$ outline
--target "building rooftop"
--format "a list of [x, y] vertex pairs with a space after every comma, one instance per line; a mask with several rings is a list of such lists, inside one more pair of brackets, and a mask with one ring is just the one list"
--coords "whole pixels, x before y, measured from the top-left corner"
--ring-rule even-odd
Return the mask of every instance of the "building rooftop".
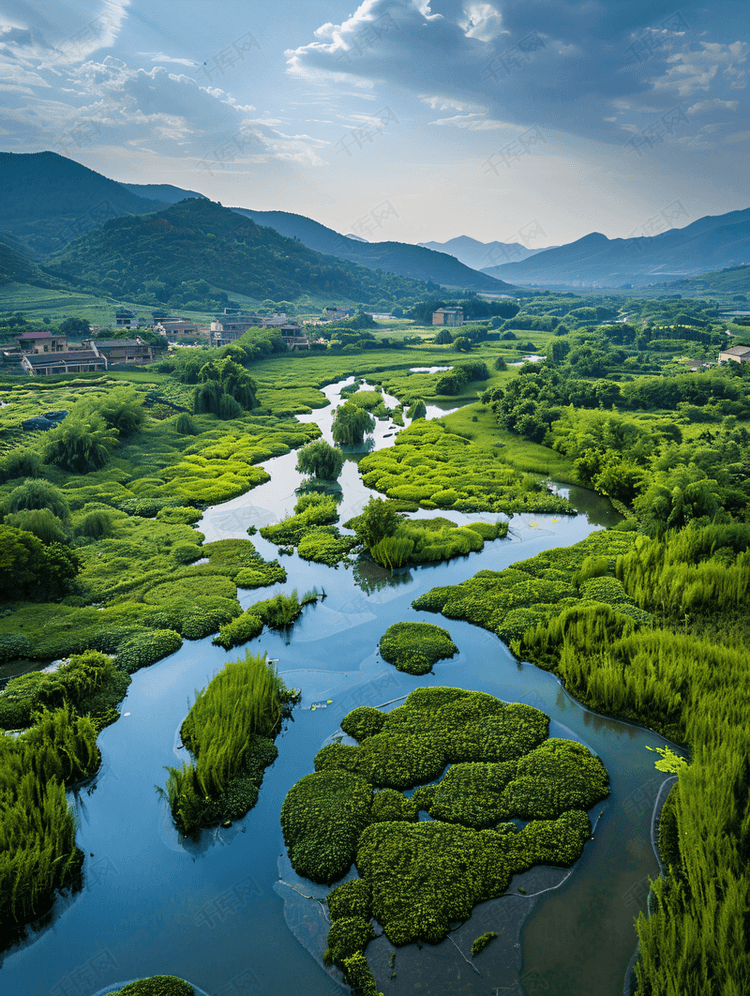
[[64, 334], [60, 333], [54, 337], [50, 332], [43, 330], [34, 332], [32, 331], [24, 333], [17, 338], [20, 340], [25, 340], [27, 341], [40, 339], [65, 338]]
[[100, 362], [104, 359], [92, 350], [86, 350], [80, 349], [61, 352], [57, 352], [42, 354], [28, 354], [23, 358], [32, 365], [46, 366], [51, 364], [62, 363]]

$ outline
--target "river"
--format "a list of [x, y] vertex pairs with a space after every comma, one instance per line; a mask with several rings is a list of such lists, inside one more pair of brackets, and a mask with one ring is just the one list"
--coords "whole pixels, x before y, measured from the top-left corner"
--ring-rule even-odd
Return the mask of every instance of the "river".
[[[256, 808], [230, 828], [205, 831], [197, 843], [181, 840], [154, 786], [165, 784], [164, 766], [180, 763], [179, 728], [195, 695], [237, 650], [227, 653], [207, 639], [185, 643], [178, 653], [134, 675], [119, 721], [99, 735], [103, 766], [93, 783], [73, 797], [80, 824], [77, 840], [86, 855], [83, 890], [61, 898], [26, 941], [5, 953], [0, 971], [0, 993], [6, 996], [91, 996], [119, 981], [163, 973], [184, 977], [211, 996], [342, 994], [338, 973], [319, 964], [327, 928], [318, 902], [300, 896], [326, 893], [293, 875], [285, 856], [278, 811], [289, 788], [313, 767], [314, 754], [337, 730], [342, 716], [356, 706], [392, 704], [420, 685], [453, 685], [531, 704], [551, 715], [550, 735], [582, 740], [603, 759], [611, 778], [611, 796], [592, 811], [592, 823], [603, 814], [574, 871], [537, 868], [514, 878], [507, 895], [476, 908], [471, 919], [441, 945], [399, 949], [392, 980], [388, 939], [381, 937], [367, 950], [380, 989], [387, 996], [418, 989], [425, 996], [546, 992], [549, 996], [618, 996], [635, 944], [633, 918], [645, 905], [649, 877], [659, 872], [649, 839], [650, 814], [663, 776], [645, 746], [664, 743], [652, 733], [590, 713], [568, 696], [554, 676], [515, 659], [497, 637], [471, 625], [414, 612], [411, 601], [434, 586], [459, 583], [482, 569], [499, 570], [550, 547], [572, 544], [618, 518], [605, 501], [587, 492], [570, 496], [585, 511], [575, 516], [514, 515], [507, 539], [488, 543], [482, 552], [445, 563], [388, 574], [373, 564], [333, 568], [302, 561], [296, 554], [280, 558], [290, 577], [284, 586], [240, 594], [243, 607], [278, 591], [325, 589], [326, 601], [308, 607], [289, 635], [266, 632], [246, 646], [254, 652], [268, 651], [288, 686], [302, 688], [302, 700], [277, 740], [279, 759], [267, 770]], [[211, 540], [246, 535], [247, 526], [274, 522], [292, 512], [299, 478], [293, 453], [266, 462], [271, 481], [228, 503], [207, 510], [198, 528]], [[392, 622], [418, 619], [445, 624], [461, 652], [419, 680], [384, 663], [377, 653], [378, 640]], [[358, 513], [370, 496], [356, 470], [362, 451], [349, 453], [342, 475], [341, 522]], [[501, 935], [470, 965], [465, 958], [475, 937], [491, 929]], [[377, 422], [375, 446], [391, 445], [399, 429], [389, 422]], [[332, 407], [299, 418], [317, 422], [330, 442]], [[262, 556], [276, 557], [276, 548], [257, 535], [252, 538]], [[497, 516], [446, 514], [462, 523]], [[327, 386], [325, 395], [336, 403], [342, 384]], [[429, 418], [445, 413], [430, 407]]]

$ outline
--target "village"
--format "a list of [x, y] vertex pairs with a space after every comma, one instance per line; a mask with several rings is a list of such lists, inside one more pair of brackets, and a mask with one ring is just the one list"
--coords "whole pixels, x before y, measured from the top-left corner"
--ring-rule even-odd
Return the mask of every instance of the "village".
[[[79, 341], [70, 341], [67, 334], [43, 329], [25, 332], [16, 338], [17, 345], [0, 350], [3, 370], [8, 373], [23, 373], [33, 376], [53, 376], [103, 371], [113, 367], [150, 364], [170, 348], [178, 345], [220, 348], [237, 341], [251, 328], [268, 328], [278, 332], [290, 351], [310, 350], [313, 345], [326, 347], [326, 337], [310, 338], [314, 328], [353, 318], [355, 309], [340, 309], [334, 306], [324, 308], [320, 317], [305, 319], [304, 325], [281, 312], [265, 315], [241, 312], [227, 308], [222, 315], [209, 323], [195, 321], [182, 317], [173, 317], [160, 310], [154, 311], [147, 317], [123, 307], [117, 308], [111, 326], [89, 326], [90, 334]], [[463, 325], [463, 309], [441, 307], [432, 314], [432, 325], [454, 327]], [[110, 333], [119, 329], [136, 333], [131, 338], [111, 338]], [[393, 318], [391, 314], [368, 313], [375, 320], [386, 321]], [[99, 338], [96, 333], [107, 333]]]

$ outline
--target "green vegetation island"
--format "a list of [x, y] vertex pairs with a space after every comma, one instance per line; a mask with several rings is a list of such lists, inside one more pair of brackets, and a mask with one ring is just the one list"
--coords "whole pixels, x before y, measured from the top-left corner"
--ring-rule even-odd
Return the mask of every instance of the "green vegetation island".
[[[9, 249], [5, 280], [14, 311], [0, 316], [0, 337], [11, 353], [19, 336], [61, 336], [82, 345], [93, 319], [112, 311], [98, 267], [115, 272], [110, 291], [138, 308], [162, 300], [206, 320], [224, 303], [216, 288], [241, 296], [238, 276], [254, 251], [265, 267], [242, 303], [266, 314], [294, 310], [311, 348], [291, 349], [278, 329], [254, 325], [223, 347], [200, 341], [157, 351], [151, 363], [32, 377], [11, 359], [0, 368], [0, 812], [0, 925], [11, 946], [54, 909], [61, 893], [75, 897], [91, 860], [80, 846], [71, 792], [91, 783], [102, 767], [98, 736], [117, 722], [133, 676], [201, 639], [218, 653], [322, 618], [324, 591], [261, 591], [295, 583], [299, 562], [342, 575], [365, 564], [394, 583], [409, 570], [462, 562], [467, 580], [429, 587], [411, 607], [490, 630], [521, 660], [553, 673], [586, 708], [657, 732], [684, 750], [686, 759], [664, 750], [659, 769], [678, 774], [656, 828], [663, 873], [650, 883], [651, 899], [634, 926], [636, 996], [750, 992], [747, 928], [748, 590], [750, 586], [750, 362], [717, 362], [728, 345], [750, 343], [748, 320], [728, 314], [732, 295], [713, 298], [531, 292], [497, 302], [370, 270], [366, 281], [353, 263], [329, 267], [300, 245], [296, 278], [282, 281], [255, 225], [211, 207], [180, 206], [158, 215], [205, 240], [216, 225], [234, 247], [227, 257], [212, 249], [204, 281], [186, 287], [184, 261], [152, 222], [128, 216], [71, 245], [52, 267], [25, 272]], [[290, 788], [279, 813], [290, 860], [299, 875], [332, 886], [355, 866], [359, 875], [328, 894], [329, 958], [356, 992], [378, 994], [365, 952], [378, 924], [394, 944], [438, 943], [483, 900], [505, 893], [512, 875], [540, 864], [572, 866], [592, 833], [588, 811], [609, 793], [605, 766], [582, 744], [548, 735], [548, 715], [450, 682], [456, 648], [449, 630], [410, 617], [383, 632], [380, 655], [414, 687], [404, 702], [389, 711], [366, 706], [347, 711], [340, 728], [354, 743], [329, 743], [315, 755], [313, 770]], [[278, 736], [291, 693], [257, 644], [221, 669], [182, 718], [181, 735], [192, 762], [170, 768], [165, 791], [176, 827], [187, 837], [243, 816], [256, 805], [264, 775], [286, 748]], [[587, 488], [610, 501], [620, 521], [579, 541], [489, 571], [469, 562], [510, 546], [515, 524], [575, 515], [564, 488]], [[203, 514], [270, 481], [264, 464], [288, 456], [306, 478], [295, 490], [293, 512], [236, 537], [205, 541]], [[163, 289], [150, 285], [143, 267], [123, 269], [116, 236], [139, 231], [164, 265]], [[339, 478], [351, 460], [371, 496], [343, 516]], [[431, 314], [448, 306], [465, 308], [461, 328], [432, 328]], [[327, 438], [317, 423], [330, 405], [324, 390], [345, 380]], [[482, 964], [493, 952], [491, 931], [475, 938], [471, 953]], [[418, 685], [437, 660], [445, 686]], [[323, 304], [352, 313], [317, 326]], [[368, 440], [386, 426], [396, 438], [368, 450]], [[385, 324], [371, 318], [376, 307], [400, 315]], [[276, 273], [277, 299], [260, 296]]]

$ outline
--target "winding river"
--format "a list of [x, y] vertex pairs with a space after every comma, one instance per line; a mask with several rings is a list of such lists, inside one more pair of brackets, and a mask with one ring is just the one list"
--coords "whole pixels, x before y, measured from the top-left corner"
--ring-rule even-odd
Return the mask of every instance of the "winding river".
[[[645, 746], [664, 742], [647, 731], [595, 715], [571, 699], [554, 676], [515, 660], [499, 638], [464, 622], [429, 618], [411, 609], [411, 601], [434, 586], [459, 583], [482, 569], [499, 570], [550, 547], [572, 544], [618, 518], [606, 502], [590, 493], [573, 491], [571, 499], [581, 511], [576, 516], [514, 515], [508, 539], [485, 544], [484, 551], [446, 563], [389, 574], [372, 564], [333, 568], [302, 561], [296, 554], [282, 558], [290, 579], [272, 592], [325, 588], [327, 600], [308, 608], [289, 635], [266, 632], [247, 646], [275, 658], [286, 685], [302, 689], [302, 701], [278, 739], [279, 759], [267, 771], [256, 807], [234, 826], [204, 832], [197, 843], [181, 840], [153, 786], [165, 784], [164, 767], [182, 760], [178, 730], [195, 694], [231, 656], [207, 639], [185, 643], [178, 653], [134, 675], [119, 721], [99, 735], [103, 766], [93, 783], [73, 797], [80, 822], [78, 842], [86, 854], [83, 889], [61, 898], [23, 944], [5, 952], [0, 970], [2, 996], [91, 996], [121, 981], [157, 974], [181, 975], [212, 996], [342, 994], [339, 973], [320, 964], [327, 928], [318, 898], [327, 892], [295, 876], [286, 860], [279, 822], [280, 805], [292, 784], [311, 770], [314, 754], [337, 730], [342, 716], [356, 706], [395, 704], [418, 685], [456, 685], [536, 706], [551, 715], [550, 735], [582, 740], [603, 759], [611, 778], [611, 796], [591, 812], [596, 832], [573, 871], [542, 868], [514, 877], [507, 895], [476, 908], [471, 919], [440, 945], [399, 949], [391, 968], [392, 949], [384, 936], [372, 943], [367, 955], [384, 996], [415, 991], [425, 995], [545, 993], [551, 996], [616, 996], [635, 946], [633, 919], [645, 906], [649, 877], [659, 873], [648, 833], [653, 805], [664, 778]], [[300, 477], [292, 453], [266, 462], [271, 481], [226, 504], [208, 509], [198, 527], [208, 540], [245, 535], [248, 525], [262, 526], [291, 514]], [[461, 652], [420, 680], [397, 671], [377, 655], [379, 638], [393, 621], [426, 619], [446, 625]], [[358, 452], [350, 453], [341, 476], [341, 522], [358, 513], [371, 495], [357, 473]], [[469, 955], [472, 939], [491, 929], [500, 935], [472, 964]], [[391, 445], [399, 428], [386, 421], [376, 423], [375, 447]], [[317, 422], [330, 442], [332, 407], [299, 418]], [[262, 556], [276, 557], [277, 549], [257, 535], [252, 538]], [[262, 591], [241, 593], [243, 607], [270, 594]], [[496, 516], [446, 513], [462, 523]], [[344, 382], [324, 389], [330, 401], [337, 403]], [[445, 413], [430, 407], [428, 418]]]

